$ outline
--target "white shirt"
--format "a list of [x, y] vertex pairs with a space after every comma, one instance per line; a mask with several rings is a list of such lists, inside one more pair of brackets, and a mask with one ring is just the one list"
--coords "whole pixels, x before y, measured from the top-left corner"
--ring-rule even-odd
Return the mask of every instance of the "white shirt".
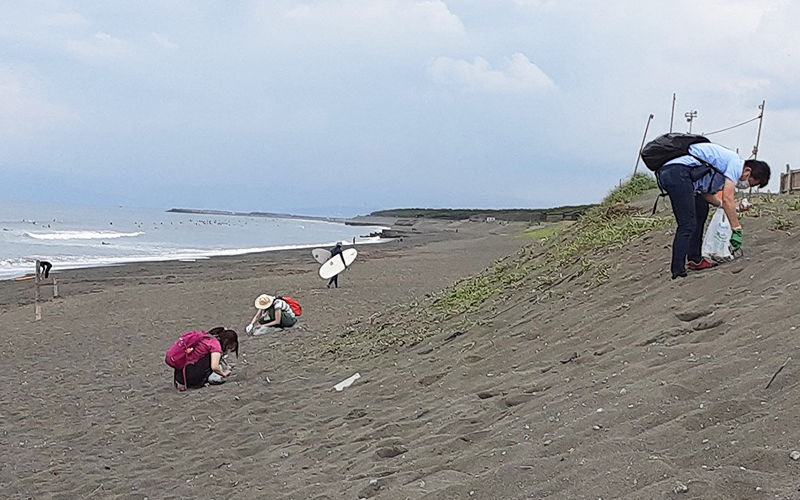
[[282, 314], [287, 314], [291, 316], [291, 317], [295, 317], [295, 315], [288, 303], [287, 303], [281, 299], [275, 298], [273, 304], [273, 306], [276, 310], [279, 309], [281, 310]]

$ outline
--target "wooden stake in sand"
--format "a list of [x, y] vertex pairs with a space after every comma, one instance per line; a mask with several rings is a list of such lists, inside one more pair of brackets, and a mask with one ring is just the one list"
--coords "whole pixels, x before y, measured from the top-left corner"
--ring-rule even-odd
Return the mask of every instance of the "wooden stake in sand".
[[42, 319], [40, 299], [40, 284], [41, 280], [40, 273], [40, 261], [36, 259], [35, 264], [36, 268], [35, 269], [35, 320], [38, 321]]
[[52, 267], [51, 263], [44, 261], [37, 260], [35, 262], [35, 276], [34, 274], [35, 294], [34, 300], [35, 308], [35, 320], [38, 321], [42, 319], [41, 296], [40, 286], [53, 285], [53, 298], [58, 298], [59, 296], [57, 279], [53, 275], [51, 283], [43, 283], [44, 279], [49, 275], [49, 271]]

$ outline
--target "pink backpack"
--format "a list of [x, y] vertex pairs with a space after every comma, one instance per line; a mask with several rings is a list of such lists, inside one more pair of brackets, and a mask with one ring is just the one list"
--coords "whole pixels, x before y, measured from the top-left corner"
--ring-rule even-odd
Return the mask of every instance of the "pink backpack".
[[174, 382], [175, 388], [180, 391], [186, 390], [187, 386], [186, 374], [185, 369], [187, 365], [192, 364], [190, 357], [195, 348], [204, 338], [208, 336], [206, 332], [198, 331], [194, 331], [183, 334], [169, 349], [166, 354], [166, 364], [175, 369], [183, 371], [184, 383], [181, 387], [176, 380]]

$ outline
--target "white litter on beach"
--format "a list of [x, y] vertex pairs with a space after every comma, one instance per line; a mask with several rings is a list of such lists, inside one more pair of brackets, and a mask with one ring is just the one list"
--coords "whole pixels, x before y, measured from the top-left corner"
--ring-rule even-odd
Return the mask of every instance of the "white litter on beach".
[[355, 374], [339, 383], [332, 387], [337, 391], [341, 391], [345, 388], [353, 384], [357, 379], [361, 378], [361, 375], [359, 373], [355, 373]]

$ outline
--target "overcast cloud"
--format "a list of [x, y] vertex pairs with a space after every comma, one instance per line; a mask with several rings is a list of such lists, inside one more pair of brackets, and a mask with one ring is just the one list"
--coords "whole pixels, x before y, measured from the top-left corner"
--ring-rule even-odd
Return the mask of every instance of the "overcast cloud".
[[[655, 113], [649, 137], [668, 131], [673, 92], [677, 94], [674, 129], [686, 131], [685, 111], [697, 110], [694, 132], [711, 132], [757, 117], [762, 99], [766, 103], [759, 157], [773, 165], [773, 190], [786, 164], [800, 165], [800, 26], [800, 2], [787, 0], [359, 0], [169, 1], [105, 2], [0, 0], [0, 198], [79, 204], [260, 210], [328, 215], [351, 215], [391, 207], [537, 207], [596, 202], [633, 169], [648, 115]], [[757, 121], [711, 137], [748, 158], [756, 141]]]

